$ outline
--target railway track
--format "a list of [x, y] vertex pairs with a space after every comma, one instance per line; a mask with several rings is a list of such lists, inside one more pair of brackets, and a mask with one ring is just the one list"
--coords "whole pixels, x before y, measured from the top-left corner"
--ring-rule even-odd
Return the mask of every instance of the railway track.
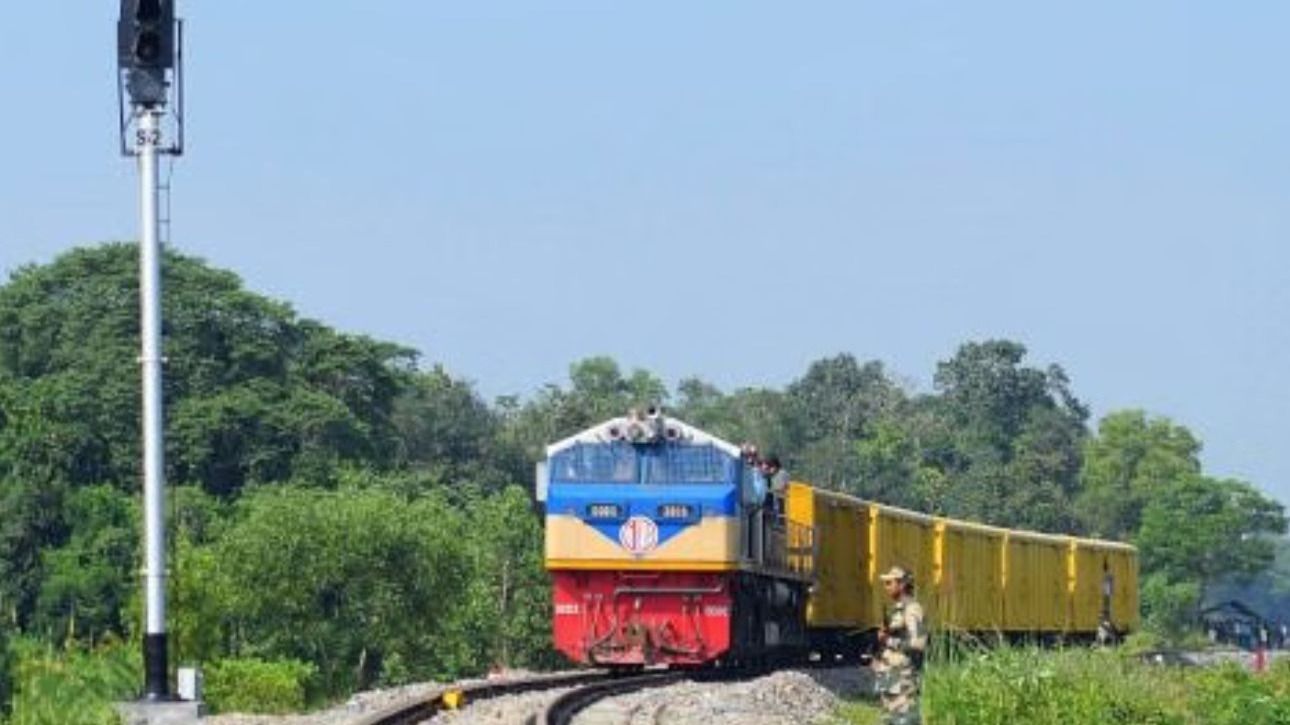
[[348, 725], [413, 725], [427, 721], [438, 713], [457, 710], [480, 701], [512, 695], [573, 687], [524, 720], [529, 725], [568, 725], [578, 713], [607, 698], [686, 681], [734, 681], [767, 674], [767, 668], [713, 671], [653, 671], [630, 675], [615, 674], [602, 670], [533, 676], [520, 679], [483, 682], [437, 688], [411, 701], [400, 703], [350, 721]]
[[[514, 721], [535, 725], [568, 725], [577, 714], [604, 700], [636, 692], [685, 682], [728, 683], [753, 679], [769, 674], [781, 668], [768, 666], [708, 670], [655, 670], [629, 675], [601, 670], [592, 670], [531, 676], [518, 679], [487, 681], [438, 687], [410, 701], [391, 706], [351, 721], [346, 725], [412, 725], [430, 720], [437, 714], [459, 710], [471, 705], [496, 698], [553, 690], [568, 689], [543, 705], [534, 705], [529, 712], [538, 711], [521, 720], [518, 715]], [[797, 664], [793, 669], [828, 669], [830, 665], [820, 662]]]
[[605, 698], [649, 688], [669, 685], [693, 677], [693, 673], [677, 672], [655, 672], [616, 678], [587, 684], [577, 687], [548, 704], [541, 712], [527, 719], [527, 725], [568, 725], [579, 712]]
[[540, 675], [511, 680], [488, 681], [463, 685], [450, 685], [435, 689], [413, 701], [396, 704], [352, 721], [348, 725], [412, 725], [426, 720], [441, 712], [458, 709], [476, 701], [510, 695], [567, 687], [578, 687], [603, 681], [612, 681], [619, 678], [604, 670], [590, 670], [581, 672]]

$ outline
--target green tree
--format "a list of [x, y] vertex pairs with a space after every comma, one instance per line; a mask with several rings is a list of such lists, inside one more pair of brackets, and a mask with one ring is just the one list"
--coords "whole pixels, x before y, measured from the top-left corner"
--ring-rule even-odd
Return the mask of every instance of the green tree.
[[565, 389], [555, 384], [548, 384], [530, 401], [519, 407], [508, 405], [504, 411], [500, 444], [504, 449], [518, 451], [529, 465], [541, 458], [546, 445], [606, 419], [626, 414], [632, 408], [643, 409], [646, 405], [667, 403], [668, 397], [667, 387], [653, 375], [638, 368], [625, 378], [617, 363], [609, 357], [592, 357], [573, 363], [570, 367], [570, 387]]
[[542, 522], [533, 510], [532, 501], [526, 492], [515, 486], [497, 494], [474, 500], [469, 507], [469, 538], [472, 562], [474, 566], [469, 594], [469, 616], [475, 633], [470, 639], [483, 643], [482, 661], [509, 666], [550, 666], [555, 660], [551, 642], [551, 594], [549, 580], [543, 565]]
[[799, 468], [801, 447], [794, 442], [802, 438], [795, 421], [789, 414], [786, 393], [768, 388], [752, 387], [740, 388], [729, 394], [722, 393], [718, 388], [697, 378], [683, 379], [678, 386], [678, 403], [674, 412], [677, 417], [727, 440], [737, 443], [749, 442], [758, 446], [764, 454], [776, 454], [783, 460], [796, 478], [808, 479], [811, 472]]
[[1254, 610], [1272, 619], [1278, 618], [1280, 612], [1290, 612], [1290, 537], [1282, 537], [1275, 542], [1274, 562], [1267, 570], [1248, 582], [1226, 582], [1210, 591], [1210, 601], [1238, 600], [1248, 605]]
[[127, 631], [122, 618], [124, 606], [134, 590], [140, 523], [138, 514], [130, 497], [106, 485], [81, 488], [70, 495], [66, 509], [70, 532], [68, 539], [61, 547], [45, 549], [41, 555], [45, 575], [37, 598], [34, 629], [56, 635], [57, 639], [70, 643], [79, 639], [91, 644], [103, 636]]
[[1144, 508], [1141, 527], [1135, 541], [1141, 551], [1143, 612], [1149, 625], [1172, 635], [1194, 625], [1198, 607], [1207, 601], [1207, 594], [1223, 582], [1246, 582], [1268, 569], [1275, 556], [1275, 535], [1287, 531], [1283, 507], [1244, 482], [1209, 478], [1193, 474], [1162, 488]]
[[1076, 502], [1077, 514], [1092, 534], [1125, 540], [1141, 527], [1143, 512], [1148, 503], [1184, 480], [1198, 475], [1201, 470], [1199, 458], [1201, 443], [1186, 429], [1163, 417], [1149, 417], [1142, 410], [1124, 410], [1108, 414], [1099, 422], [1097, 435], [1086, 442], [1081, 477], [1082, 491]]
[[[76, 533], [68, 506], [80, 489], [109, 486], [128, 494], [136, 494], [139, 442], [137, 251], [133, 245], [111, 244], [72, 251], [48, 265], [21, 268], [0, 289], [0, 511], [0, 611], [22, 627], [29, 626], [43, 595], [42, 626], [54, 626], [55, 613], [75, 599], [85, 604], [88, 589], [107, 587], [105, 577], [75, 571], [87, 550], [107, 545], [91, 536], [67, 544]], [[397, 433], [392, 418], [394, 402], [405, 384], [415, 358], [409, 349], [341, 333], [296, 317], [289, 307], [245, 291], [235, 274], [212, 269], [197, 260], [168, 252], [163, 259], [165, 322], [167, 479], [194, 483], [222, 497], [235, 497], [248, 482], [280, 482], [300, 477], [325, 484], [345, 464], [387, 469], [395, 464]], [[45, 577], [58, 575], [42, 595]]]
[[940, 471], [924, 464], [920, 441], [903, 421], [896, 419], [884, 419], [875, 423], [869, 435], [856, 443], [855, 458], [858, 470], [856, 482], [844, 489], [865, 499], [938, 513], [943, 503], [934, 481]]
[[44, 575], [42, 553], [46, 548], [57, 546], [65, 540], [67, 528], [62, 511], [63, 501], [66, 495], [66, 486], [52, 481], [33, 478], [23, 479], [9, 477], [0, 479], [0, 525], [0, 621], [18, 628], [27, 626], [32, 616]]
[[1006, 509], [1014, 513], [1014, 520], [1020, 525], [1042, 531], [1074, 533], [1081, 529], [1071, 503], [1079, 493], [1080, 474], [1082, 463], [1081, 450], [1086, 434], [1082, 418], [1061, 407], [1038, 406], [1032, 410], [1023, 427], [1013, 443], [1011, 457], [1007, 464], [1005, 477], [1008, 481], [1020, 483], [1003, 494]]
[[845, 490], [860, 489], [861, 465], [855, 451], [855, 442], [868, 436], [877, 419], [891, 415], [904, 401], [904, 393], [887, 377], [881, 361], [870, 361], [861, 366], [849, 353], [814, 361], [803, 376], [790, 384], [785, 391], [785, 405], [780, 414], [788, 419], [788, 427], [795, 440], [786, 441], [794, 452], [792, 459], [800, 474], [824, 487]]
[[934, 406], [954, 435], [953, 453], [941, 456], [948, 481], [945, 503], [947, 513], [1003, 525], [1027, 528], [1070, 530], [1075, 525], [1069, 512], [1070, 500], [1078, 491], [1081, 450], [1086, 433], [1087, 408], [1072, 394], [1068, 377], [1057, 364], [1042, 370], [1021, 365], [1027, 349], [1019, 343], [1003, 340], [963, 344], [952, 359], [939, 363], [934, 380], [941, 393]]
[[989, 446], [1005, 456], [1010, 453], [1013, 440], [1019, 435], [1033, 407], [1052, 404], [1048, 389], [1048, 379], [1042, 371], [1020, 366], [1027, 350], [1022, 344], [1004, 340], [992, 340], [982, 343], [968, 343], [961, 346], [952, 359], [938, 363], [934, 380], [943, 397], [946, 412], [970, 445]]
[[1207, 588], [1225, 579], [1246, 580], [1266, 570], [1275, 559], [1275, 535], [1286, 533], [1284, 507], [1244, 482], [1192, 475], [1163, 490], [1146, 506], [1136, 541], [1141, 550], [1144, 571], [1163, 574], [1171, 581], [1195, 580], [1201, 584], [1201, 600]]
[[471, 481], [489, 490], [499, 490], [516, 481], [527, 481], [533, 467], [517, 446], [508, 444], [502, 433], [502, 426], [508, 411], [493, 411], [468, 382], [451, 377], [442, 367], [437, 366], [431, 370], [414, 373], [408, 386], [395, 404], [393, 420], [399, 441], [398, 467], [418, 472], [425, 480], [443, 483]]
[[296, 659], [315, 663], [328, 693], [338, 694], [377, 683], [391, 662], [406, 676], [420, 679], [456, 675], [476, 665], [470, 643], [460, 636], [470, 572], [465, 518], [441, 496], [427, 496], [410, 501], [380, 490], [315, 491], [286, 487], [259, 491], [239, 503], [239, 516], [213, 548], [213, 558], [203, 561], [196, 555], [187, 562], [188, 569], [216, 579], [188, 595], [210, 592], [224, 603], [222, 611], [211, 612], [205, 625], [219, 627], [231, 656]]
[[1203, 602], [1202, 583], [1194, 579], [1174, 580], [1164, 573], [1156, 572], [1144, 572], [1141, 578], [1140, 590], [1142, 617], [1147, 629], [1176, 641], [1195, 628], [1198, 609]]
[[[391, 465], [396, 444], [390, 411], [414, 359], [411, 350], [359, 336], [342, 335], [320, 324], [297, 318], [289, 307], [245, 291], [235, 274], [210, 268], [194, 259], [169, 252], [163, 257], [165, 324], [162, 344], [168, 361], [165, 395], [170, 478], [200, 482], [208, 491], [234, 495], [248, 480], [279, 481], [332, 462], [361, 461], [374, 465]], [[106, 483], [133, 491], [139, 451], [139, 413], [137, 251], [132, 245], [112, 244], [67, 253], [49, 265], [20, 268], [0, 292], [0, 458], [73, 486]]]

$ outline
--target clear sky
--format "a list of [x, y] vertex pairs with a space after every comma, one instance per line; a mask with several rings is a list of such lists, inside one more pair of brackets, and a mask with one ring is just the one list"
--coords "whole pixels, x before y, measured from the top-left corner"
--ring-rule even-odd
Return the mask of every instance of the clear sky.
[[[598, 353], [674, 380], [695, 374], [723, 386], [784, 385], [815, 359], [843, 351], [880, 360], [926, 391], [936, 364], [965, 340], [1004, 336], [1027, 344], [1033, 364], [1061, 363], [1096, 414], [1131, 406], [1170, 416], [1202, 437], [1209, 472], [1246, 478], [1290, 504], [1290, 97], [1286, 92], [1290, 2], [1133, 2], [660, 2], [628, 3], [188, 0], [189, 154], [174, 167], [175, 246], [242, 275], [248, 286], [344, 330], [407, 343], [476, 383], [483, 394], [530, 393], [544, 382], [563, 380], [570, 361]], [[86, 243], [137, 237], [133, 164], [115, 155], [115, 0], [7, 3], [0, 26], [0, 77], [6, 102], [0, 121], [0, 274]]]

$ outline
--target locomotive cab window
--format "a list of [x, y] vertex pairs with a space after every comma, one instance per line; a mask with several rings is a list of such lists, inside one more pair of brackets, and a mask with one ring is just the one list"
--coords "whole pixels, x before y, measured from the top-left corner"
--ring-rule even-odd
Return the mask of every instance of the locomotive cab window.
[[732, 484], [738, 481], [738, 461], [711, 445], [691, 445], [667, 443], [649, 447], [642, 452], [643, 482], [651, 484]]
[[566, 483], [642, 483], [658, 485], [737, 483], [739, 479], [738, 460], [709, 445], [691, 445], [668, 443], [639, 445], [626, 442], [614, 442], [599, 444], [578, 444], [556, 454], [550, 459], [551, 481]]
[[640, 457], [634, 446], [623, 441], [605, 444], [578, 444], [553, 456], [551, 460], [551, 477], [553, 481], [567, 483], [634, 483], [639, 479]]

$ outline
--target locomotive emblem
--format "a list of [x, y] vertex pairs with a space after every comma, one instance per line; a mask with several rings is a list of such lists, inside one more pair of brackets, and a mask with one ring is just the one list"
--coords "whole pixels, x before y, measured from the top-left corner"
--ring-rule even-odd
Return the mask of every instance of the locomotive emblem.
[[643, 554], [654, 549], [658, 543], [658, 528], [655, 522], [646, 516], [633, 516], [622, 524], [619, 531], [619, 542], [625, 548], [635, 554]]

